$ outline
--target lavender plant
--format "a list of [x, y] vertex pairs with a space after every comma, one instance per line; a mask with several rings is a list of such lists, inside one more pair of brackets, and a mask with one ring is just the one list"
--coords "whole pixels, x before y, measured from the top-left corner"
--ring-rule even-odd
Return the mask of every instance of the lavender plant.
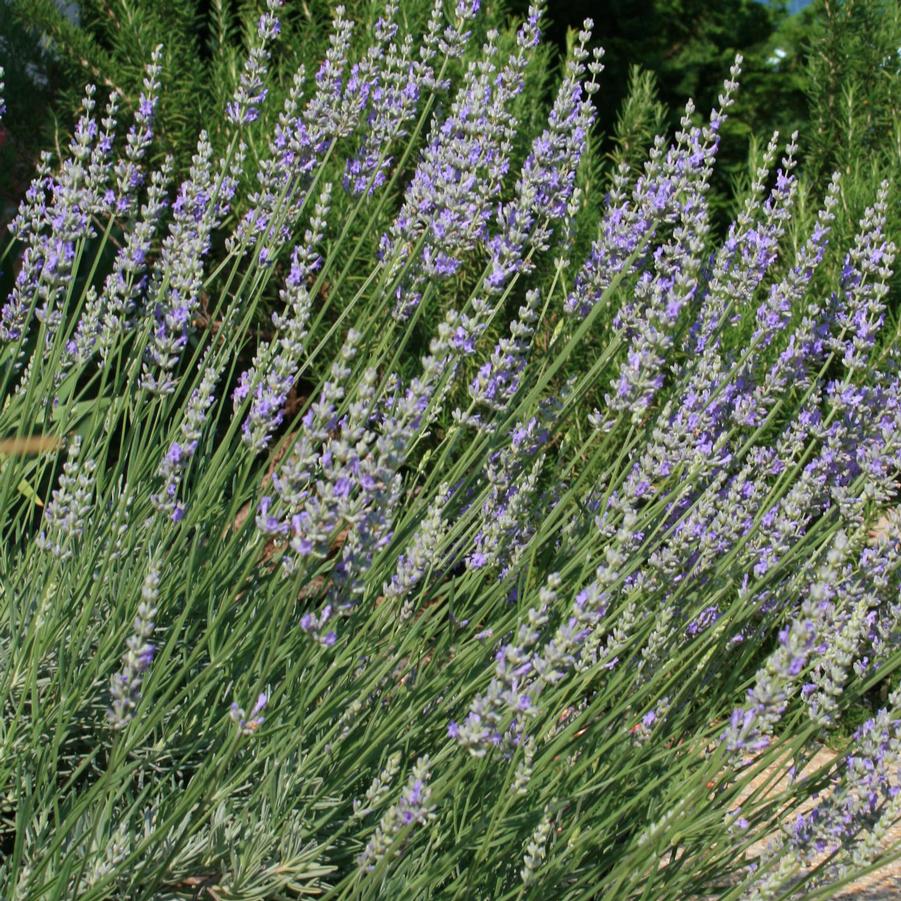
[[[829, 183], [821, 212], [800, 242], [789, 226], [799, 201], [795, 160], [801, 136], [771, 140], [726, 237], [712, 231], [708, 193], [722, 126], [740, 82], [740, 59], [706, 121], [690, 105], [671, 144], [660, 135], [640, 170], [621, 164], [599, 191], [589, 142], [602, 66], [585, 22], [542, 121], [525, 117], [520, 93], [540, 60], [544, 5], [535, 3], [520, 26], [486, 29], [473, 0], [410, 22], [389, 2], [362, 48], [341, 8], [326, 58], [310, 81], [298, 74], [248, 192], [236, 177], [267, 94], [267, 71], [279, 34], [280, 3], [269, 0], [229, 107], [221, 157], [201, 133], [191, 171], [174, 187], [169, 164], [149, 167], [159, 61], [148, 61], [145, 100], [121, 142], [114, 99], [100, 115], [93, 87], [63, 158], [45, 155], [0, 259], [7, 283], [0, 344], [0, 699], [0, 895], [7, 897], [161, 898], [428, 897], [777, 898], [830, 889], [898, 854], [885, 838], [898, 817], [901, 521], [894, 510], [901, 459], [901, 361], [885, 295], [896, 251], [886, 221], [894, 190], [887, 182], [872, 199], [829, 292], [817, 289], [841, 182]], [[882, 691], [883, 704], [848, 740], [847, 713]], [[817, 753], [846, 741], [847, 750], [802, 778]]]

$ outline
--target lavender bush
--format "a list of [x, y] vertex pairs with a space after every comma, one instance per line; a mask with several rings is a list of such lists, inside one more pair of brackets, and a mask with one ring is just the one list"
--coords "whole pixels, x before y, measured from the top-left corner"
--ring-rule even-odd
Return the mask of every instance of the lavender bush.
[[[220, 156], [201, 133], [189, 177], [174, 186], [168, 161], [149, 165], [160, 85], [157, 59], [148, 61], [144, 93], [130, 120], [91, 87], [63, 157], [44, 156], [1, 261], [10, 283], [0, 318], [1, 786], [0, 895], [10, 898], [146, 898], [443, 897], [778, 898], [827, 892], [896, 853], [882, 839], [897, 818], [901, 731], [899, 570], [901, 521], [894, 508], [901, 452], [901, 369], [885, 300], [895, 249], [885, 227], [890, 185], [874, 196], [850, 247], [832, 248], [829, 234], [843, 186], [834, 178], [807, 233], [798, 228], [797, 139], [772, 138], [725, 239], [713, 233], [707, 197], [722, 125], [740, 85], [737, 59], [716, 108], [702, 119], [690, 105], [672, 142], [658, 137], [638, 173], [625, 162], [601, 188], [589, 150], [602, 63], [585, 23], [540, 123], [520, 102], [541, 44], [542, 5], [510, 32], [484, 28], [475, 0], [436, 4], [424, 31], [410, 31], [392, 2], [362, 43], [340, 8], [325, 61], [295, 79], [251, 193], [239, 187], [249, 127], [266, 101], [267, 69], [279, 29], [279, 0], [270, 0], [226, 115], [229, 143]], [[847, 740], [845, 713], [881, 690], [884, 706]], [[812, 289], [827, 253], [842, 253], [845, 262], [829, 293]], [[817, 751], [845, 741], [834, 763], [804, 770]], [[750, 785], [762, 773], [790, 778], [777, 792]]]

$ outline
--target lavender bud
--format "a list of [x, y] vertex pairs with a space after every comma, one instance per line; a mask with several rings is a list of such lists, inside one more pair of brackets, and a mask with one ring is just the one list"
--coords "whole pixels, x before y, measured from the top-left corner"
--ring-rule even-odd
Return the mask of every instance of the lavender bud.
[[145, 69], [143, 85], [133, 123], [127, 132], [124, 156], [115, 164], [116, 188], [116, 211], [120, 214], [130, 214], [135, 202], [135, 195], [144, 182], [144, 173], [141, 164], [152, 142], [154, 121], [159, 101], [161, 66], [163, 48], [159, 44], [153, 51], [149, 62]]
[[81, 450], [81, 438], [77, 435], [71, 442], [58, 485], [44, 511], [41, 530], [36, 539], [37, 546], [61, 559], [68, 559], [73, 555], [72, 546], [81, 536], [91, 508], [96, 462], [92, 459], [78, 460]]
[[538, 872], [546, 857], [548, 840], [552, 833], [553, 821], [550, 805], [547, 805], [538, 824], [532, 834], [526, 846], [522, 867], [520, 874], [524, 885], [528, 886], [534, 882]]
[[526, 796], [528, 793], [528, 786], [532, 775], [535, 751], [536, 747], [534, 738], [529, 736], [522, 742], [523, 755], [522, 759], [518, 765], [515, 773], [512, 788], [513, 793], [519, 796]]
[[[405, 551], [398, 558], [394, 574], [381, 590], [386, 600], [398, 600], [406, 597], [430, 571], [439, 567], [441, 562], [438, 552], [447, 532], [448, 524], [444, 519], [444, 503], [433, 503], [405, 547]], [[437, 498], [442, 499], [449, 497], [448, 487], [445, 483], [437, 490]]]
[[126, 643], [128, 647], [121, 660], [123, 668], [110, 679], [112, 704], [108, 711], [108, 721], [113, 729], [124, 729], [133, 718], [141, 696], [141, 689], [145, 672], [151, 664], [156, 650], [154, 645], [149, 641], [155, 629], [156, 604], [159, 586], [159, 571], [156, 565], [151, 565], [146, 574], [141, 591], [141, 599], [133, 625], [133, 631]]
[[221, 373], [221, 365], [206, 367], [200, 386], [191, 393], [180, 428], [180, 439], [171, 443], [157, 470], [157, 476], [165, 482], [162, 491], [151, 495], [151, 502], [158, 511], [168, 514], [174, 523], [183, 519], [185, 509], [178, 499], [178, 490], [201, 439], [208, 414], [214, 402], [214, 389]]
[[353, 815], [355, 819], [362, 819], [381, 805], [387, 796], [400, 769], [402, 758], [400, 752], [395, 752], [390, 756], [381, 772], [376, 776], [366, 792], [364, 801], [353, 800]]
[[267, 66], [270, 57], [269, 44], [280, 34], [280, 23], [276, 15], [284, 0], [267, 0], [266, 10], [260, 18], [254, 42], [245, 61], [234, 96], [226, 106], [226, 116], [231, 123], [240, 126], [254, 122], [259, 117], [259, 107], [266, 98], [268, 91], [265, 85]]
[[196, 313], [203, 277], [204, 259], [210, 248], [212, 230], [226, 209], [222, 205], [228, 192], [225, 187], [228, 176], [223, 173], [217, 181], [213, 172], [213, 150], [205, 131], [200, 136], [188, 177], [182, 184], [172, 209], [173, 218], [163, 245], [160, 261], [150, 295], [155, 298], [150, 310], [153, 320], [151, 337], [146, 351], [141, 380], [142, 387], [155, 394], [170, 394], [175, 390], [174, 370], [187, 343], [189, 327]]

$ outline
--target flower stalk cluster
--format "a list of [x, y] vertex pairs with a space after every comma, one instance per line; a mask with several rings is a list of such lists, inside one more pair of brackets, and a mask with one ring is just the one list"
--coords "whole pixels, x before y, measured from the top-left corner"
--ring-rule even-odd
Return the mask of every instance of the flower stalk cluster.
[[[122, 117], [131, 97], [89, 86], [70, 139], [38, 161], [1, 259], [8, 289], [0, 316], [0, 676], [8, 709], [0, 755], [0, 806], [16, 797], [14, 852], [0, 869], [0, 897], [146, 897], [212, 891], [223, 897], [528, 896], [706, 897], [729, 885], [751, 897], [783, 897], [799, 878], [822, 893], [875, 859], [898, 810], [901, 643], [901, 363], [895, 326], [893, 185], [874, 183], [853, 224], [854, 172], [812, 185], [803, 171], [804, 135], [772, 136], [735, 205], [723, 201], [713, 167], [738, 88], [739, 57], [709, 117], [689, 103], [676, 134], [653, 140], [643, 166], [610, 168], [596, 153], [594, 101], [603, 64], [586, 21], [555, 77], [545, 79], [541, 2], [511, 27], [481, 20], [478, 0], [379, 0], [364, 23], [337, 6], [323, 61], [292, 71], [278, 40], [304, 6], [265, 0], [234, 66], [234, 85], [184, 173], [155, 149], [158, 110], [167, 106], [160, 49], [148, 60], [133, 116]], [[808, 765], [870, 704], [846, 756], [806, 777]], [[746, 783], [791, 757], [796, 770], [777, 798]], [[762, 838], [783, 839], [746, 868]]]

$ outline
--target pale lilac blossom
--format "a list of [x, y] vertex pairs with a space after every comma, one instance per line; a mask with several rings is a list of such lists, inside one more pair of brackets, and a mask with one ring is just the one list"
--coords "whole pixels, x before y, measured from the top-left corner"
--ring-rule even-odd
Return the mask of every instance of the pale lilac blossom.
[[260, 693], [252, 708], [247, 712], [234, 701], [230, 704], [229, 717], [236, 723], [239, 735], [251, 735], [257, 732], [266, 719], [261, 712], [266, 708], [269, 699], [267, 693]]

